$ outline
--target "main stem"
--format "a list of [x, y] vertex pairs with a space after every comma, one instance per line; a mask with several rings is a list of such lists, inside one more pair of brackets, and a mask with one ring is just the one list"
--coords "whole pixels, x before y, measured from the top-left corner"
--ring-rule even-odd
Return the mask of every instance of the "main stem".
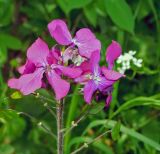
[[63, 154], [63, 141], [64, 137], [62, 129], [63, 129], [63, 114], [64, 104], [64, 100], [60, 101], [58, 101], [57, 106], [57, 154]]

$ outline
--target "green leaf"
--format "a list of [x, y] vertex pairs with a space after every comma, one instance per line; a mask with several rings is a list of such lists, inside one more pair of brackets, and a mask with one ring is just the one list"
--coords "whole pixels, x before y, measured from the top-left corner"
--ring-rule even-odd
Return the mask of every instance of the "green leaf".
[[155, 99], [151, 97], [144, 97], [140, 96], [142, 97], [138, 97], [134, 99], [128, 101], [123, 104], [115, 111], [111, 117], [114, 117], [115, 116], [121, 112], [125, 110], [129, 109], [133, 107], [140, 106], [147, 106], [156, 107], [154, 108], [160, 109], [160, 100]]
[[105, 106], [105, 103], [103, 102], [101, 103], [97, 103], [91, 106], [91, 108], [89, 112], [89, 114], [96, 114], [101, 111], [102, 111]]
[[95, 4], [90, 4], [92, 5], [88, 5], [88, 6], [84, 8], [84, 13], [89, 22], [95, 27], [96, 27], [97, 23], [97, 12], [95, 10], [96, 7]]
[[134, 27], [135, 23], [133, 15], [131, 9], [128, 4], [127, 4], [125, 0], [104, 0], [105, 4], [106, 10], [108, 14], [114, 23], [122, 29], [127, 31], [133, 34], [134, 32]]
[[82, 8], [90, 3], [92, 0], [84, 0], [86, 1], [82, 0], [77, 0], [79, 1], [73, 0], [57, 0], [57, 2], [61, 8], [64, 12], [65, 14], [69, 14], [71, 10], [76, 9]]
[[0, 123], [1, 125], [0, 130], [1, 134], [0, 137], [0, 141], [2, 141], [6, 138], [11, 141], [22, 135], [23, 132], [25, 127], [25, 122], [23, 118], [19, 117], [19, 116], [16, 111], [12, 110], [8, 110], [10, 109], [6, 110], [0, 110]]
[[93, 146], [99, 150], [102, 150], [100, 151], [106, 154], [113, 154], [113, 151], [111, 149], [111, 147], [110, 147], [104, 143], [100, 141], [98, 142], [93, 143]]
[[15, 92], [11, 94], [11, 98], [14, 99], [18, 99], [22, 98], [22, 95], [19, 91], [15, 91]]
[[[121, 126], [120, 130], [123, 134], [124, 133], [139, 140], [140, 141], [144, 142], [144, 143], [149, 145], [156, 149], [156, 150], [160, 151], [160, 144], [149, 138], [137, 132], [132, 129], [126, 127], [122, 125]], [[116, 122], [117, 121], [109, 120], [108, 124], [107, 124], [109, 128], [113, 128], [115, 126]]]
[[[135, 138], [140, 141], [144, 143], [149, 145], [159, 151], [160, 151], [160, 144], [151, 139], [147, 137], [142, 134], [141, 134], [130, 128], [128, 128], [125, 126], [121, 124], [120, 131], [121, 132]], [[110, 120], [96, 120], [92, 122], [91, 122], [85, 130], [82, 135], [85, 135], [89, 129], [102, 125], [104, 128], [104, 126], [108, 128], [112, 128], [110, 129], [114, 128], [117, 122], [118, 121]]]
[[80, 137], [74, 137], [70, 142], [68, 148], [70, 148], [74, 145], [77, 144], [75, 145], [88, 142], [92, 141], [92, 138], [88, 137], [78, 136]]
[[[77, 85], [74, 90], [74, 91], [71, 101], [69, 108], [69, 112], [67, 118], [66, 124], [66, 128], [69, 128], [71, 126], [71, 122], [74, 120], [75, 116], [75, 112], [78, 105], [79, 95], [76, 95], [79, 90], [79, 87], [81, 86]], [[68, 145], [68, 143], [71, 137], [71, 133], [68, 133], [65, 138], [65, 143], [64, 141], [65, 146], [63, 147], [65, 147], [65, 151], [66, 151], [70, 150], [67, 145]]]
[[17, 38], [8, 34], [2, 34], [1, 32], [0, 37], [0, 42], [4, 44], [4, 46], [5, 46], [11, 49], [15, 49], [16, 50], [21, 49], [22, 45], [21, 41]]
[[0, 66], [6, 62], [8, 56], [7, 55], [7, 47], [2, 43], [4, 42], [0, 42]]
[[120, 135], [119, 136], [121, 123], [119, 122], [118, 121], [112, 129], [112, 134], [111, 132], [113, 140], [115, 140], [119, 139]]
[[[69, 148], [75, 147], [75, 146], [79, 144], [83, 144], [89, 142], [91, 142], [93, 139], [89, 137], [83, 137], [79, 136], [81, 137], [76, 137], [72, 139], [68, 147]], [[100, 150], [105, 153], [109, 154], [113, 154], [112, 150], [105, 144], [99, 141], [100, 142], [96, 142], [92, 144], [92, 146]]]
[[13, 154], [15, 150], [14, 149], [11, 145], [6, 144], [2, 144], [1, 146], [0, 144], [0, 154]]
[[3, 26], [5, 26], [11, 23], [13, 15], [14, 7], [14, 5], [12, 4], [14, 4], [12, 0], [0, 0], [0, 27]]

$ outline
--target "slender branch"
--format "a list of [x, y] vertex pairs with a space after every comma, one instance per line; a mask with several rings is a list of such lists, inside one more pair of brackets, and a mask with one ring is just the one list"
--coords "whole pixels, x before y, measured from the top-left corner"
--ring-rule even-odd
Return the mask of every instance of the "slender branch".
[[30, 121], [37, 123], [37, 125], [43, 129], [44, 131], [50, 135], [55, 139], [57, 139], [56, 135], [52, 133], [50, 129], [44, 124], [42, 122], [38, 122], [38, 120], [36, 118], [29, 114], [24, 112], [18, 112], [19, 115], [24, 115], [29, 118], [32, 120]]
[[[33, 94], [36, 98], [40, 98], [40, 100], [43, 104], [43, 105], [47, 110], [48, 108], [48, 110], [51, 114], [52, 116], [56, 118], [56, 114], [54, 112], [48, 104], [47, 102], [45, 103], [44, 101], [48, 101], [54, 103], [52, 102], [56, 103], [54, 101], [48, 98], [43, 96], [38, 93], [33, 93]], [[55, 109], [57, 108], [55, 107], [51, 107]]]
[[85, 143], [79, 148], [71, 153], [71, 154], [75, 154], [79, 152], [85, 148], [88, 148], [88, 145], [92, 144], [92, 143], [97, 141], [98, 140], [102, 137], [106, 135], [106, 134], [111, 132], [111, 130], [107, 130], [107, 131], [101, 134], [91, 141], [87, 143]]
[[[46, 104], [45, 102], [44, 107], [46, 107], [51, 114], [56, 118], [56, 115], [47, 103]], [[53, 107], [52, 106], [52, 108], [53, 108]]]
[[58, 101], [57, 106], [57, 154], [63, 154], [63, 139], [64, 141], [63, 130], [62, 132], [63, 128], [63, 116], [64, 102], [64, 98], [62, 101]]
[[67, 129], [64, 135], [65, 136], [75, 127], [84, 119], [85, 119], [85, 118], [89, 112], [90, 110], [91, 109], [87, 110], [80, 118], [77, 118], [79, 119], [74, 122], [73, 120], [72, 123], [71, 127]]
[[31, 93], [37, 98], [39, 98], [49, 102], [54, 103], [56, 104], [57, 102], [51, 99], [41, 95], [38, 93]]
[[56, 135], [52, 133], [50, 129], [45, 125], [41, 122], [39, 122], [38, 125], [40, 127], [47, 133], [53, 137], [55, 139], [57, 139]]

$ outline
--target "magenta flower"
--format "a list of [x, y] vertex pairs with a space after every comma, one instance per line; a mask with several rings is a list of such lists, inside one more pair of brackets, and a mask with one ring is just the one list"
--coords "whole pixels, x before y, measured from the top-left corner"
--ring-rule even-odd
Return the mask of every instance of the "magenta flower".
[[113, 41], [112, 40], [112, 44], [107, 48], [107, 54], [106, 58], [109, 65], [109, 68], [104, 67], [100, 68], [99, 64], [100, 58], [100, 52], [98, 51], [93, 52], [91, 56], [89, 64], [85, 63], [84, 66], [82, 65], [83, 74], [79, 77], [74, 80], [77, 82], [79, 82], [85, 84], [84, 89], [84, 98], [87, 103], [90, 103], [93, 95], [96, 91], [100, 91], [102, 93], [110, 92], [111, 93], [107, 95], [106, 104], [106, 106], [108, 106], [110, 102], [112, 97], [111, 94], [112, 85], [119, 79], [124, 76], [118, 72], [111, 70], [113, 67], [114, 61], [121, 53], [121, 48], [119, 44], [117, 42]]
[[100, 41], [96, 39], [95, 35], [87, 28], [83, 28], [76, 32], [76, 35], [73, 39], [72, 37], [67, 27], [67, 26], [64, 21], [57, 19], [58, 20], [54, 20], [48, 24], [48, 28], [51, 35], [60, 45], [64, 45], [73, 47], [76, 46], [78, 47], [79, 53], [82, 57], [83, 56], [87, 58], [91, 58], [90, 57], [92, 53], [93, 52], [97, 50], [98, 51], [100, 51], [101, 46]]
[[48, 81], [55, 93], [57, 101], [66, 96], [70, 88], [70, 84], [66, 81], [61, 78], [61, 74], [70, 78], [74, 78], [78, 77], [81, 73], [82, 72], [80, 69], [76, 68], [66, 67], [62, 65], [59, 64], [58, 61], [59, 56], [57, 52], [54, 48], [50, 51], [47, 45], [42, 39], [38, 38], [31, 46], [28, 50], [27, 53], [27, 61], [25, 65], [20, 68], [19, 67], [19, 72], [22, 74], [19, 79], [10, 79], [8, 82], [8, 86], [12, 88], [20, 90], [24, 95], [27, 95], [32, 93], [36, 90], [42, 87], [44, 74], [45, 74]]

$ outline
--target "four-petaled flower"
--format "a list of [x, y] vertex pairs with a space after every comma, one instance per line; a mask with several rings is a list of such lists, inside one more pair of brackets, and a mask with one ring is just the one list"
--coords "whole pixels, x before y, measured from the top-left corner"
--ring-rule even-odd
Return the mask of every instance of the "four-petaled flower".
[[[90, 59], [89, 63], [83, 63], [85, 64], [81, 66], [83, 71], [83, 74], [79, 77], [74, 80], [77, 82], [79, 82], [85, 84], [84, 89], [84, 98], [87, 103], [90, 103], [91, 101], [92, 96], [96, 91], [100, 91], [103, 95], [104, 94], [107, 92], [106, 106], [108, 106], [111, 100], [111, 88], [114, 83], [119, 79], [124, 76], [124, 75], [112, 70], [114, 63], [115, 60], [120, 56], [121, 52], [121, 48], [119, 44], [117, 42], [113, 41], [112, 40], [112, 44], [107, 48], [107, 52], [106, 59], [108, 63], [108, 67], [104, 67], [103, 65], [102, 69], [99, 65], [100, 57], [100, 52], [98, 51], [93, 52]], [[87, 66], [88, 64], [88, 68]]]
[[27, 95], [42, 87], [42, 79], [45, 74], [48, 81], [55, 93], [57, 101], [58, 100], [66, 96], [70, 88], [70, 84], [68, 82], [61, 78], [61, 74], [70, 78], [74, 78], [78, 77], [81, 73], [82, 71], [78, 68], [65, 67], [65, 66], [58, 64], [58, 54], [54, 48], [50, 51], [47, 45], [42, 39], [38, 38], [31, 46], [28, 50], [27, 53], [27, 61], [25, 65], [19, 69], [20, 73], [22, 74], [20, 78], [18, 79], [10, 79], [8, 82], [9, 87], [20, 90], [24, 95]]
[[100, 42], [91, 31], [91, 30], [87, 28], [83, 28], [77, 31], [75, 36], [73, 39], [69, 31], [65, 22], [61, 20], [57, 19], [55, 20], [54, 20], [48, 24], [48, 28], [51, 35], [60, 45], [64, 45], [72, 47], [77, 46], [78, 48], [79, 54], [84, 57], [89, 58], [91, 58], [90, 57], [92, 53], [93, 52], [97, 50], [100, 51], [101, 47], [101, 43]]

